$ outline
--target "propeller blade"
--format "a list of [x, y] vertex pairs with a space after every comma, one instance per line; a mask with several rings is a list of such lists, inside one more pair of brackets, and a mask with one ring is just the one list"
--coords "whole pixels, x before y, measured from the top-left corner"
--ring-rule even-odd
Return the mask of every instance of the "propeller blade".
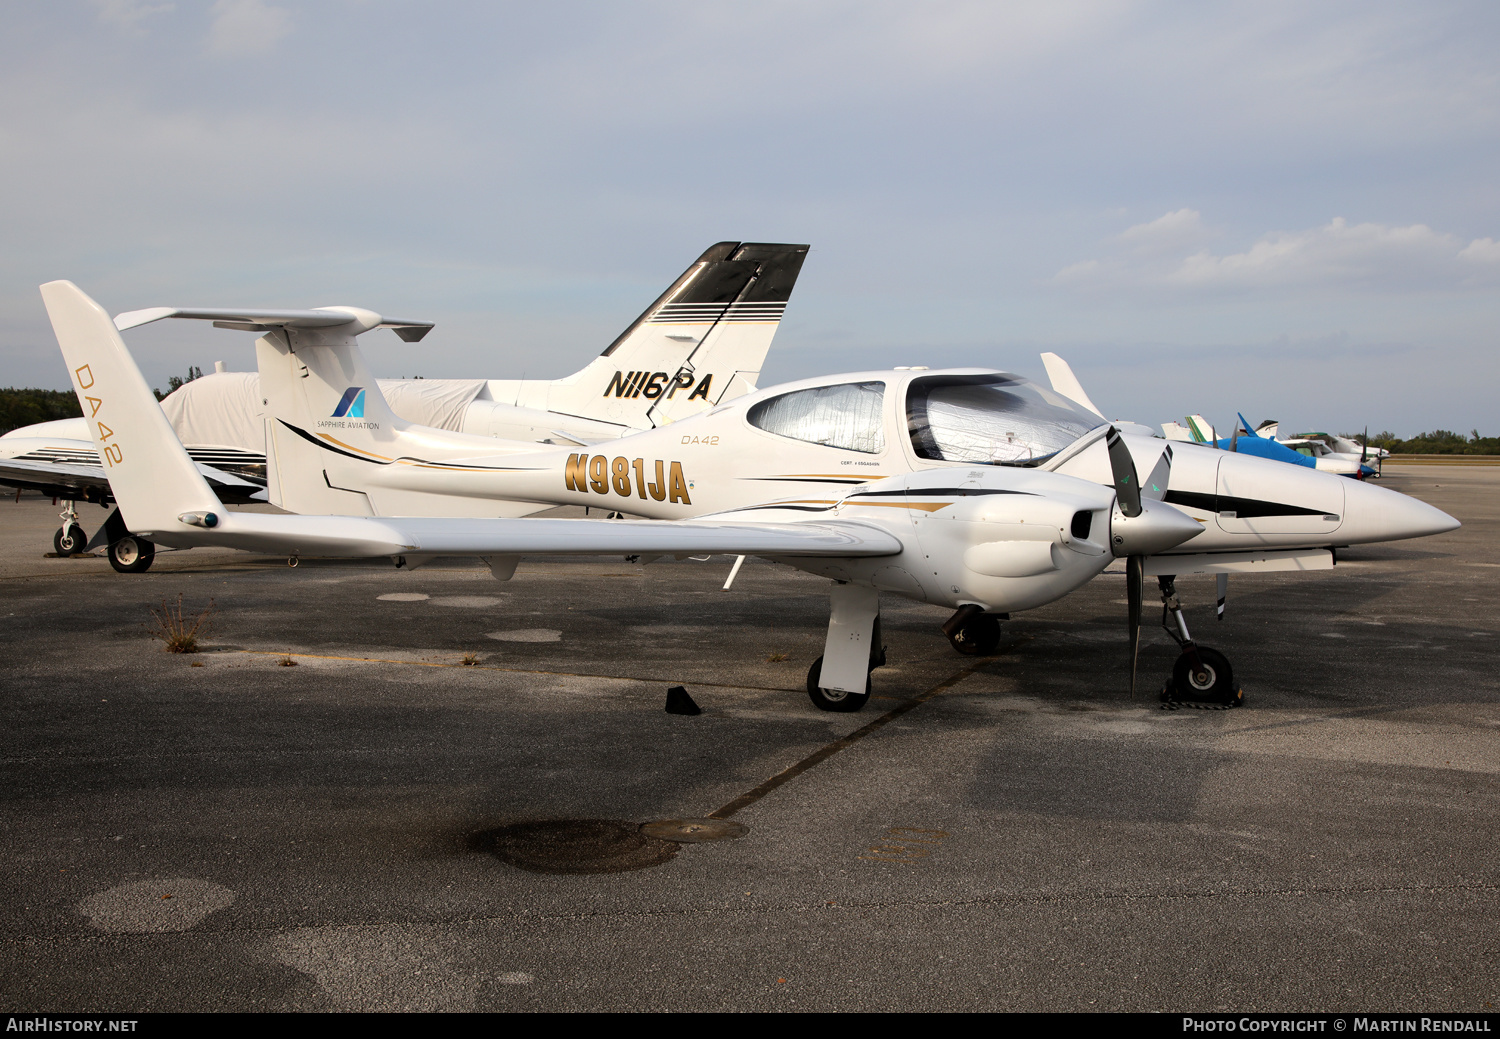
[[1237, 452], [1237, 444], [1239, 433], [1239, 427], [1237, 426], [1233, 429], [1230, 441], [1230, 445], [1229, 450], [1232, 452]]
[[1134, 462], [1128, 447], [1124, 442], [1117, 429], [1112, 426], [1107, 436], [1107, 445], [1114, 484], [1122, 514], [1128, 518], [1138, 517], [1142, 513], [1140, 485]]
[[1129, 616], [1130, 662], [1130, 691], [1133, 699], [1135, 695], [1138, 654], [1140, 639], [1144, 561], [1145, 557], [1136, 555], [1127, 557], [1127, 592]]
[[1143, 485], [1141, 495], [1143, 499], [1162, 500], [1169, 487], [1172, 458], [1172, 446], [1168, 444]]
[[1220, 573], [1216, 575], [1217, 593], [1217, 607], [1216, 616], [1218, 621], [1222, 621], [1224, 618], [1227, 599], [1228, 573]]
[[1362, 440], [1361, 463], [1362, 465], [1366, 463], [1368, 448], [1368, 426], [1365, 426], [1364, 435]]

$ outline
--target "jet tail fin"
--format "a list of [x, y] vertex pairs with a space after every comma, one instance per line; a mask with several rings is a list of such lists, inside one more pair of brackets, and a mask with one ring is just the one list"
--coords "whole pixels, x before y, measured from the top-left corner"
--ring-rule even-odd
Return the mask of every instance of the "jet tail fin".
[[1194, 414], [1186, 417], [1185, 422], [1192, 433], [1195, 442], [1202, 444], [1213, 444], [1217, 440], [1215, 428], [1200, 414]]
[[41, 285], [41, 293], [93, 441], [128, 529], [147, 537], [188, 530], [192, 526], [179, 517], [221, 512], [223, 507], [176, 436], [106, 311], [70, 281], [58, 280]]
[[808, 245], [721, 242], [708, 249], [589, 366], [569, 377], [548, 384], [545, 409], [635, 428], [659, 426], [711, 408], [720, 402], [753, 390], [808, 250]]

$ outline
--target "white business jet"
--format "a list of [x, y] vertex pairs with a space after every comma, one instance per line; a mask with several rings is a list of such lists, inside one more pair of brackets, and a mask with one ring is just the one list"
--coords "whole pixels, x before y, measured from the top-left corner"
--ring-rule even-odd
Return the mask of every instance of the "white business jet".
[[[404, 419], [425, 426], [506, 439], [584, 446], [675, 421], [753, 390], [809, 248], [800, 244], [720, 242], [705, 251], [597, 358], [578, 372], [558, 380], [415, 379], [375, 381], [393, 411]], [[78, 521], [75, 501], [111, 502], [109, 479], [91, 441], [86, 418], [39, 423], [0, 435], [0, 484], [39, 490], [65, 500], [53, 547], [59, 555], [104, 546], [115, 569], [130, 573], [150, 566], [151, 560], [113, 512], [91, 540]], [[233, 504], [265, 499], [265, 406], [257, 372], [218, 372], [194, 379], [166, 397], [161, 406], [179, 437], [220, 499]], [[227, 327], [253, 328], [256, 310], [155, 308], [118, 314], [114, 324], [122, 331], [168, 317], [208, 317]], [[480, 515], [526, 515], [535, 507], [489, 504]], [[420, 341], [432, 325], [415, 323], [396, 329], [407, 342]]]
[[[484, 556], [503, 580], [527, 554], [759, 555], [832, 579], [832, 612], [825, 652], [808, 673], [809, 696], [823, 710], [856, 710], [869, 697], [869, 671], [884, 660], [878, 625], [882, 590], [955, 609], [944, 630], [961, 651], [987, 652], [998, 636], [996, 617], [1049, 603], [1084, 585], [1117, 558], [1126, 558], [1132, 646], [1138, 644], [1142, 576], [1163, 575], [1163, 598], [1183, 634], [1172, 686], [1183, 697], [1234, 702], [1238, 695], [1227, 659], [1191, 641], [1169, 575], [1236, 569], [1306, 569], [1332, 565], [1329, 545], [1423, 536], [1458, 526], [1451, 517], [1412, 498], [1309, 471], [1118, 432], [1067, 399], [1007, 373], [979, 370], [873, 372], [803, 381], [756, 392], [686, 420], [612, 441], [608, 451], [541, 447], [413, 426], [393, 416], [368, 374], [354, 336], [393, 323], [370, 311], [347, 308], [262, 313], [257, 351], [276, 432], [269, 442], [272, 495], [320, 493], [342, 515], [266, 515], [226, 512], [183, 452], [105, 312], [68, 281], [42, 286], [47, 309], [124, 516], [138, 536], [175, 548], [216, 545], [299, 555], [393, 558], [401, 566], [452, 554]], [[399, 512], [411, 495], [601, 506], [652, 520], [412, 517]], [[1150, 471], [1143, 494], [1136, 467]]]

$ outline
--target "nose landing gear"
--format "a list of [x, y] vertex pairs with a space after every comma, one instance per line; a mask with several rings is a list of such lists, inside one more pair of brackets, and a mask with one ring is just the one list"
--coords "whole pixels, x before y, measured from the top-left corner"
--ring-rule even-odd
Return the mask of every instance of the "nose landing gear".
[[76, 553], [83, 552], [88, 541], [88, 535], [78, 523], [78, 516], [73, 500], [65, 500], [63, 504], [63, 511], [59, 514], [63, 524], [54, 534], [54, 550], [57, 556], [66, 558]]
[[1183, 650], [1174, 664], [1173, 671], [1161, 694], [1162, 703], [1170, 708], [1188, 705], [1203, 707], [1231, 708], [1241, 706], [1244, 692], [1235, 684], [1231, 664], [1224, 655], [1215, 650], [1197, 645], [1192, 639], [1176, 592], [1174, 576], [1160, 576], [1158, 580], [1163, 602], [1162, 626]]
[[960, 654], [972, 656], [987, 656], [993, 653], [998, 646], [1001, 636], [1000, 619], [995, 615], [983, 613], [983, 607], [971, 603], [960, 607], [942, 626], [942, 630], [949, 639], [952, 646]]

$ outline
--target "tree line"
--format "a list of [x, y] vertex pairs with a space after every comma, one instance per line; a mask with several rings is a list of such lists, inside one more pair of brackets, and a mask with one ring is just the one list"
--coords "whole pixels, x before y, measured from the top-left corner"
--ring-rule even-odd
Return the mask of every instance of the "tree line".
[[[34, 388], [0, 388], [0, 435], [18, 428], [46, 421], [80, 417], [82, 412], [74, 392]], [[186, 376], [170, 376], [168, 390], [152, 389], [158, 401], [188, 382], [202, 376], [201, 367], [190, 366]]]
[[[1439, 429], [1433, 431], [1420, 433], [1411, 438], [1403, 440], [1388, 430], [1370, 437], [1369, 446], [1384, 448], [1396, 454], [1500, 454], [1500, 437], [1481, 437], [1476, 428], [1468, 436], [1448, 430]], [[1350, 438], [1360, 440], [1359, 435]]]

